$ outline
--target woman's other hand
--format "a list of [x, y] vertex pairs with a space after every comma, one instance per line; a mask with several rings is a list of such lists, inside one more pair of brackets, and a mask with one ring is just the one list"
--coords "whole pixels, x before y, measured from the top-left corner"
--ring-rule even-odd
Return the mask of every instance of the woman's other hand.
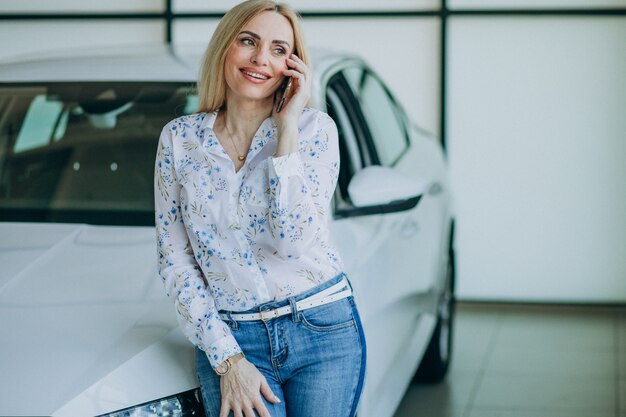
[[261, 394], [270, 402], [275, 403], [281, 403], [280, 399], [274, 394], [268, 384], [266, 379], [251, 362], [244, 358], [232, 365], [231, 371], [221, 377], [220, 385], [222, 402], [221, 405], [220, 417], [227, 417], [232, 409], [234, 417], [256, 417], [255, 410], [259, 417], [271, 417], [262, 399]]

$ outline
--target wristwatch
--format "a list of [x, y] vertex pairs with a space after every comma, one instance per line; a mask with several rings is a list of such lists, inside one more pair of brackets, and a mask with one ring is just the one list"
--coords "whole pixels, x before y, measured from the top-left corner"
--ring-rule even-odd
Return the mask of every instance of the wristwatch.
[[231, 369], [233, 364], [245, 357], [242, 352], [228, 358], [216, 366], [215, 371], [219, 376], [223, 376], [229, 373]]

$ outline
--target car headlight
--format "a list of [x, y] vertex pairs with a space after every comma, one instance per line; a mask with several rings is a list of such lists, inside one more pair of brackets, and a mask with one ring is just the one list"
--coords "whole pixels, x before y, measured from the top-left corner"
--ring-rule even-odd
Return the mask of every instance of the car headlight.
[[132, 407], [101, 415], [96, 417], [188, 417], [192, 416], [197, 417], [203, 417], [205, 416], [200, 394], [199, 389], [196, 389], [149, 402]]

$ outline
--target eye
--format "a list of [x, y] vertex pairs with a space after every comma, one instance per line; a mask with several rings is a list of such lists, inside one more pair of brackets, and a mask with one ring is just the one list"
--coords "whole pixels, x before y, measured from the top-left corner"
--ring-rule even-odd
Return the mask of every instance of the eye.
[[277, 54], [282, 55], [286, 54], [286, 51], [282, 48], [277, 48], [273, 50], [277, 53]]
[[254, 46], [254, 41], [250, 38], [244, 38], [239, 41], [245, 45]]

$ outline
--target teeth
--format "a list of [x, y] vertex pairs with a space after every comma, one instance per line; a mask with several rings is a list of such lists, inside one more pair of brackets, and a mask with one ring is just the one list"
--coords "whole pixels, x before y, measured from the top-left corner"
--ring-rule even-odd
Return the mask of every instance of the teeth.
[[262, 79], [263, 79], [265, 80], [269, 78], [260, 74], [255, 73], [243, 70], [241, 71], [246, 74], [255, 78]]

